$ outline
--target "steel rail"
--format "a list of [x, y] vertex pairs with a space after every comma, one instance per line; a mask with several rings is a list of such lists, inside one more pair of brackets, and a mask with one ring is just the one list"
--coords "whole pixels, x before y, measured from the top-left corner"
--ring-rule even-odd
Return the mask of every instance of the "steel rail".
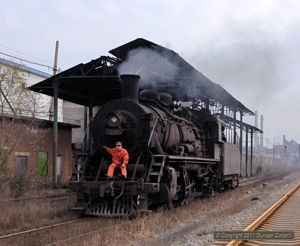
[[77, 241], [83, 240], [84, 238], [89, 237], [94, 234], [94, 235], [100, 232], [103, 232], [108, 230], [112, 230], [112, 228], [123, 227], [130, 223], [132, 223], [132, 221], [128, 220], [129, 221], [121, 222], [120, 223], [110, 226], [104, 227], [100, 229], [94, 230], [84, 233], [81, 234], [74, 237], [65, 238], [65, 239], [51, 243], [47, 244], [46, 246], [64, 245], [72, 245]]
[[[261, 225], [277, 210], [295, 193], [300, 187], [300, 182], [299, 184], [295, 186], [286, 194], [278, 201], [273, 205], [265, 212], [258, 218], [253, 222], [246, 228], [243, 231], [247, 232], [252, 231], [253, 231], [259, 227]], [[232, 240], [226, 245], [229, 246], [236, 246], [241, 244], [246, 240]]]
[[82, 219], [77, 219], [65, 222], [55, 224], [47, 226], [45, 226], [28, 230], [14, 233], [6, 235], [0, 236], [0, 241], [7, 239], [8, 239], [20, 236], [27, 235], [31, 234], [32, 233], [40, 232], [46, 230], [53, 229], [53, 228], [65, 225], [72, 223], [75, 223], [84, 220], [84, 219], [80, 218]]

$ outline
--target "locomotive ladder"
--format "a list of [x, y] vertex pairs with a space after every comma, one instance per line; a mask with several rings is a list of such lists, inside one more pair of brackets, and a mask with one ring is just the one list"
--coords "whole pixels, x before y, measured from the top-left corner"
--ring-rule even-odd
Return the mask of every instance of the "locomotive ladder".
[[151, 164], [149, 170], [148, 176], [147, 178], [147, 182], [152, 183], [159, 183], [162, 175], [163, 174], [164, 164], [165, 166], [166, 156], [164, 155], [153, 155], [152, 158]]

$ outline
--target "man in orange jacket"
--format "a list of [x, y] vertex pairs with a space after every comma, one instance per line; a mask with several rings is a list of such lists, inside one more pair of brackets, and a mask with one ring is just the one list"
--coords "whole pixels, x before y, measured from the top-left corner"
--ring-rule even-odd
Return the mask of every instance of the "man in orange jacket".
[[114, 148], [109, 148], [105, 146], [102, 147], [112, 156], [112, 162], [109, 167], [106, 176], [111, 177], [109, 178], [113, 177], [114, 171], [115, 168], [117, 167], [121, 169], [121, 172], [125, 179], [127, 177], [127, 173], [126, 166], [128, 163], [129, 159], [129, 155], [126, 149], [122, 148], [122, 142], [116, 142], [116, 147]]

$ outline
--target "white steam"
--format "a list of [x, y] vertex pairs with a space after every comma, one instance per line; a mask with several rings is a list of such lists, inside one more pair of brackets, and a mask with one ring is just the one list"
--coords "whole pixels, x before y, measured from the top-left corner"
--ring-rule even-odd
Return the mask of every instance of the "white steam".
[[118, 68], [120, 75], [125, 74], [137, 74], [141, 76], [140, 82], [142, 86], [155, 85], [158, 81], [170, 79], [174, 78], [178, 72], [178, 63], [176, 60], [172, 60], [168, 59], [168, 55], [163, 52], [159, 52], [155, 50], [144, 48], [140, 48], [131, 50], [128, 54], [126, 61], [121, 64]]

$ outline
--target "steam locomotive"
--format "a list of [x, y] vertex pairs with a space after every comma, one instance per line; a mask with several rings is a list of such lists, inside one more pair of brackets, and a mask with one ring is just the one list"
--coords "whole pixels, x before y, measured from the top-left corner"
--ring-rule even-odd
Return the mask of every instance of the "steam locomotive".
[[[93, 152], [76, 164], [76, 175], [70, 183], [70, 189], [77, 192], [77, 202], [74, 209], [80, 210], [83, 214], [104, 217], [134, 217], [143, 213], [149, 213], [158, 207], [163, 206], [173, 207], [181, 205], [193, 199], [208, 196], [239, 185], [240, 162], [240, 153], [237, 146], [227, 142], [224, 134], [225, 124], [220, 118], [212, 114], [206, 109], [187, 107], [175, 104], [171, 94], [151, 89], [145, 89], [139, 93], [139, 75], [125, 74], [120, 76], [121, 84], [121, 98], [108, 102], [101, 107], [94, 117], [92, 122]], [[102, 146], [113, 147], [116, 141], [121, 141], [124, 148], [128, 151], [130, 158], [127, 168], [127, 179], [122, 178], [116, 168], [113, 179], [108, 179], [105, 175], [111, 162], [111, 156], [100, 150]]]

